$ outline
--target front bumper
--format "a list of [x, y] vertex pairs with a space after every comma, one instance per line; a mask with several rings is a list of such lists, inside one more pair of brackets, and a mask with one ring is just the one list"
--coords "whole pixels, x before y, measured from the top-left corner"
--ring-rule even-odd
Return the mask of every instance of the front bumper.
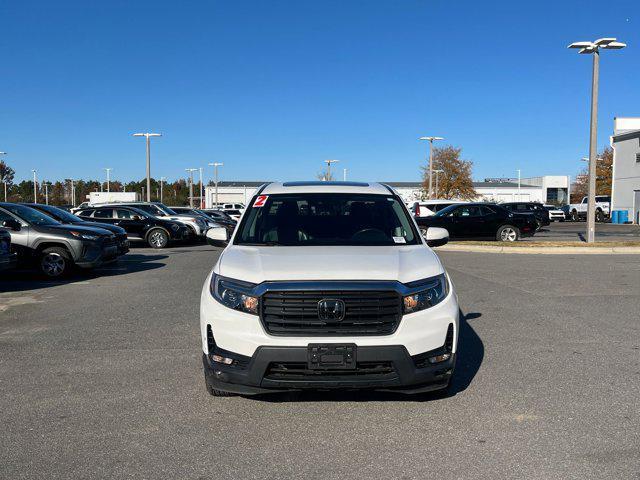
[[120, 248], [118, 244], [114, 242], [114, 243], [106, 245], [94, 244], [83, 246], [82, 255], [75, 263], [79, 268], [95, 268], [105, 263], [113, 262], [120, 254]]
[[212, 362], [209, 355], [203, 354], [204, 370], [208, 383], [218, 390], [234, 393], [248, 395], [279, 391], [305, 390], [309, 389], [320, 390], [331, 389], [350, 390], [363, 389], [393, 391], [403, 393], [419, 393], [447, 388], [455, 365], [455, 353], [446, 361], [430, 365], [423, 357], [428, 354], [411, 357], [405, 347], [400, 345], [361, 347], [357, 348], [357, 360], [358, 368], [354, 370], [309, 370], [305, 368], [307, 361], [307, 347], [260, 347], [251, 358], [236, 357], [233, 365], [225, 365]]
[[[411, 392], [432, 390], [445, 387], [449, 377], [443, 372], [452, 368], [455, 361], [459, 327], [459, 309], [454, 286], [450, 283], [449, 295], [440, 303], [431, 308], [402, 316], [395, 331], [388, 335], [354, 336], [280, 336], [267, 333], [259, 317], [227, 308], [214, 299], [209, 291], [210, 275], [205, 282], [201, 295], [200, 317], [202, 341], [202, 349], [205, 355], [205, 371], [211, 383], [221, 390], [246, 394], [270, 390], [314, 388], [343, 388], [406, 389]], [[308, 344], [356, 344], [358, 362], [385, 362], [393, 364], [393, 375], [368, 379], [363, 376], [357, 378], [331, 378], [329, 374], [321, 378], [300, 378], [294, 381], [267, 375], [270, 364], [281, 362], [306, 363]], [[413, 360], [417, 357], [442, 348], [446, 344], [450, 329], [451, 358], [447, 362], [418, 368]], [[211, 336], [214, 340], [215, 349], [225, 352], [245, 366], [244, 370], [236, 368], [235, 364], [228, 366], [211, 362], [208, 356], [211, 352]]]

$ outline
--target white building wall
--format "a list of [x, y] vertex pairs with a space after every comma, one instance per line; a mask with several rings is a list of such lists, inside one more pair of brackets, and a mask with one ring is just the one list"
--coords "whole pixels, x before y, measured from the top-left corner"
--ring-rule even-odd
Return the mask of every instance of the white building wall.
[[[218, 186], [218, 203], [242, 203], [246, 205], [257, 191], [257, 187], [241, 186], [224, 186], [226, 187]], [[215, 186], [207, 186], [205, 189], [205, 204], [206, 208], [213, 208], [215, 204]]]
[[478, 200], [492, 202], [502, 203], [518, 201], [531, 202], [539, 202], [543, 203], [543, 189], [540, 187], [521, 187], [519, 192], [518, 187], [507, 187], [496, 185], [497, 186], [487, 187], [476, 187], [476, 191], [478, 194]]
[[640, 223], [640, 163], [637, 159], [637, 155], [640, 155], [640, 134], [634, 132], [640, 131], [640, 118], [616, 118], [614, 123], [615, 127], [614, 134], [623, 136], [613, 137], [611, 143], [613, 148], [612, 197], [611, 210], [627, 210], [628, 219], [636, 223]]

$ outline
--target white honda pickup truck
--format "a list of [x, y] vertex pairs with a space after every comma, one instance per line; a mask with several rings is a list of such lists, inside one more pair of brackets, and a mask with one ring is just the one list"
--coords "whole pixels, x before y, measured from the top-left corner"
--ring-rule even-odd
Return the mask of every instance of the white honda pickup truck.
[[413, 393], [448, 388], [455, 367], [459, 322], [459, 310], [456, 292], [444, 267], [431, 248], [448, 242], [447, 230], [431, 227], [423, 238], [399, 195], [385, 184], [346, 182], [290, 182], [266, 184], [258, 189], [229, 240], [225, 228], [211, 228], [206, 235], [210, 245], [226, 245], [205, 282], [201, 295], [200, 317], [204, 372], [208, 392], [213, 396], [246, 395], [277, 391], [312, 389], [373, 389]]

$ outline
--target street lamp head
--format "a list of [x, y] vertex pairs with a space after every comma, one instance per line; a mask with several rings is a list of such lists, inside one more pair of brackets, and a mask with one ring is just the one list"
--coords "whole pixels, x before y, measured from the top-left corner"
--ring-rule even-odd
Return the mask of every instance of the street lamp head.
[[602, 48], [607, 49], [621, 49], [626, 47], [627, 46], [625, 43], [619, 42], [612, 42], [608, 44], [602, 47]]
[[582, 49], [592, 47], [595, 45], [591, 42], [586, 41], [582, 41], [580, 42], [575, 42], [569, 45], [567, 48], [574, 49]]
[[605, 49], [621, 49], [626, 47], [626, 44], [616, 41], [616, 38], [611, 37], [607, 37], [598, 39], [593, 42], [585, 41], [575, 42], [569, 45], [568, 48], [579, 49], [579, 54], [590, 54], [599, 51], [600, 48]]
[[616, 38], [612, 38], [608, 37], [610, 38], [603, 38], [597, 39], [594, 43], [595, 45], [603, 47], [604, 46], [616, 41]]
[[422, 136], [424, 137], [420, 137], [419, 140], [425, 140], [429, 141], [444, 140], [444, 138], [443, 137], [431, 136]]
[[141, 136], [148, 137], [158, 137], [162, 136], [162, 134], [156, 133], [135, 133], [131, 135], [137, 137], [143, 137]]
[[215, 166], [213, 167], [223, 166], [224, 164], [225, 163], [214, 162], [212, 163], [208, 163], [209, 166]]
[[333, 159], [330, 159], [323, 161], [329, 165], [330, 164], [339, 162], [341, 160]]

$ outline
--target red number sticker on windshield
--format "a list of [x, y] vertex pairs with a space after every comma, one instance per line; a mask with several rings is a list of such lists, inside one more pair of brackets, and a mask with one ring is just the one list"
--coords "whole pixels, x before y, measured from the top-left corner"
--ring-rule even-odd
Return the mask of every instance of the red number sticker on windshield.
[[266, 202], [268, 198], [268, 195], [261, 195], [257, 197], [253, 205], [253, 207], [263, 207]]

